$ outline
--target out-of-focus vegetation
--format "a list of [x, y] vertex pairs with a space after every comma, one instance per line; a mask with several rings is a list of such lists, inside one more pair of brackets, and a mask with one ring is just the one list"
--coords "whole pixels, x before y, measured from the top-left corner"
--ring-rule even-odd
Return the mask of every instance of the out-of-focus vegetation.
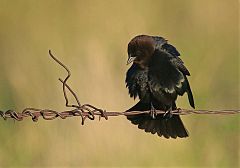
[[[191, 73], [190, 82], [194, 95], [197, 109], [239, 109], [239, 79], [238, 6], [237, 1], [212, 0], [208, 1], [190, 0], [175, 1], [153, 0], [145, 0], [115, 1], [111, 0], [71, 1], [56, 0], [44, 1], [22, 0], [0, 0], [0, 106], [1, 110], [13, 109], [19, 111], [26, 107], [49, 108], [59, 110], [65, 110], [64, 101], [58, 77], [64, 77], [65, 71], [49, 58], [47, 49], [52, 49], [53, 53], [61, 59], [71, 70], [73, 74], [69, 84], [78, 92], [81, 102], [86, 103], [91, 103], [101, 108], [109, 110], [124, 111], [137, 102], [129, 98], [124, 82], [125, 78], [127, 53], [127, 45], [130, 39], [139, 34], [159, 35], [168, 39], [180, 51], [181, 56]], [[235, 115], [222, 116], [218, 115], [190, 115], [182, 117], [191, 137], [185, 139], [168, 140], [140, 131], [123, 117], [111, 118], [107, 121], [88, 121], [82, 127], [79, 118], [49, 121], [40, 120], [35, 124], [29, 119], [21, 122], [7, 121], [0, 120], [0, 167], [96, 167], [115, 166], [132, 167], [235, 167], [239, 166], [239, 116]], [[190, 108], [186, 96], [178, 98], [178, 106], [182, 108]]]

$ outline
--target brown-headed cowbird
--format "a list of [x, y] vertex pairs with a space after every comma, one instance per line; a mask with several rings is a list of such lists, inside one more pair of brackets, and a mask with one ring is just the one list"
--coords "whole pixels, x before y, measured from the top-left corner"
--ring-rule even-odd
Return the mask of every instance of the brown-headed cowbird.
[[[164, 38], [156, 36], [140, 35], [133, 38], [128, 45], [128, 64], [133, 62], [126, 75], [126, 85], [129, 90], [130, 97], [134, 97], [134, 99], [138, 96], [140, 100], [138, 103], [127, 111], [145, 111], [149, 110], [150, 114], [141, 114], [129, 116], [126, 118], [134, 124], [139, 126], [137, 128], [143, 129], [147, 132], [151, 132], [153, 134], [157, 133], [160, 137], [162, 136], [166, 138], [188, 137], [188, 133], [181, 120], [179, 115], [172, 115], [171, 111], [177, 109], [175, 102], [178, 95], [182, 96], [185, 92], [187, 93], [190, 105], [194, 108], [194, 101], [190, 86], [187, 78], [190, 74], [183, 62], [179, 57], [180, 55], [176, 48], [167, 42]], [[156, 114], [156, 110], [162, 110], [167, 112], [164, 114]]]

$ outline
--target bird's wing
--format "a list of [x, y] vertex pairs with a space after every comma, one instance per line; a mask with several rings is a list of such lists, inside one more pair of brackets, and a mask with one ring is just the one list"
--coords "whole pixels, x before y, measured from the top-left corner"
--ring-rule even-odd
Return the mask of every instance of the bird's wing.
[[163, 50], [157, 50], [153, 58], [152, 65], [151, 69], [149, 70], [150, 78], [149, 76], [151, 90], [155, 93], [156, 97], [162, 100], [165, 100], [165, 102], [170, 101], [170, 100], [175, 101], [177, 95], [182, 95], [186, 92], [187, 92], [189, 100], [191, 106], [194, 107], [194, 103], [192, 94], [189, 83], [186, 76], [190, 74], [186, 67], [184, 65], [183, 61], [177, 56], [175, 56], [167, 52], [161, 51]]
[[184, 65], [184, 62], [179, 58], [180, 54], [178, 51], [173, 45], [169, 44], [167, 40], [161, 37], [156, 36], [152, 37], [155, 39], [156, 43], [156, 48], [157, 50], [165, 52], [169, 54], [170, 61], [171, 61], [173, 65], [177, 67], [184, 75], [190, 76], [190, 74], [188, 70]]
[[156, 49], [164, 51], [174, 56], [180, 56], [180, 53], [178, 51], [173, 45], [169, 44], [167, 40], [162, 37], [157, 36], [153, 36], [154, 41], [155, 39], [156, 45]]
[[162, 49], [172, 55], [176, 56], [180, 56], [180, 54], [174, 46], [170, 44], [166, 43], [162, 45]]
[[126, 77], [126, 81], [125, 79], [126, 84], [126, 88], [127, 87], [129, 91], [130, 97], [134, 97], [134, 99], [138, 96], [140, 97], [138, 98], [144, 97], [144, 96], [147, 92], [147, 83], [148, 79], [147, 71], [146, 71], [142, 69], [136, 64], [133, 63], [132, 65], [127, 72]]
[[190, 76], [190, 72], [188, 70], [185, 66], [183, 61], [178, 57], [173, 56], [173, 57], [170, 58], [171, 63], [177, 68], [185, 75]]
[[182, 87], [181, 89], [177, 87], [176, 88], [177, 92], [178, 90], [178, 94], [182, 95], [185, 91], [187, 92], [190, 105], [194, 108], [195, 108], [193, 95], [191, 90], [190, 85], [188, 81], [187, 76], [190, 76], [190, 72], [188, 70], [184, 65], [184, 62], [178, 57], [172, 57], [170, 60], [173, 65], [180, 71], [183, 73], [184, 77], [184, 82], [182, 83]]

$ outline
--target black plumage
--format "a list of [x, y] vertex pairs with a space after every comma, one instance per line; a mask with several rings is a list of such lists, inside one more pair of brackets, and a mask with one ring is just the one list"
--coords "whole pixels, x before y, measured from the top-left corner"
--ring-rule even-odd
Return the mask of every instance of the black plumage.
[[178, 95], [182, 95], [187, 92], [190, 105], [194, 108], [194, 101], [190, 86], [187, 78], [190, 74], [186, 67], [184, 65], [183, 61], [179, 58], [180, 54], [175, 47], [168, 43], [164, 38], [155, 36], [140, 35], [131, 40], [128, 45], [128, 54], [129, 56], [128, 63], [134, 62], [127, 72], [126, 79], [126, 85], [129, 90], [130, 97], [134, 97], [134, 99], [138, 96], [140, 100], [138, 103], [127, 111], [143, 111], [150, 110], [150, 114], [143, 114], [126, 117], [134, 124], [139, 126], [137, 128], [143, 129], [147, 132], [156, 133], [160, 136], [164, 136], [166, 138], [187, 137], [188, 135], [187, 131], [178, 115], [174, 115], [167, 117], [164, 115], [158, 115], [154, 114], [154, 109], [163, 110], [169, 113], [177, 108], [175, 102]]

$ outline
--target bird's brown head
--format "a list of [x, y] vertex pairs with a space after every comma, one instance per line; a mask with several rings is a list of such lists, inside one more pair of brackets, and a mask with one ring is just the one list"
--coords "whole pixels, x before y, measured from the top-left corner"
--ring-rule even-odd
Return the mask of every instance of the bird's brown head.
[[143, 68], [147, 66], [151, 57], [153, 54], [155, 50], [155, 40], [150, 36], [144, 35], [140, 35], [135, 37], [129, 42], [128, 47], [128, 59], [127, 64], [129, 64], [132, 62], [133, 62], [139, 65]]

